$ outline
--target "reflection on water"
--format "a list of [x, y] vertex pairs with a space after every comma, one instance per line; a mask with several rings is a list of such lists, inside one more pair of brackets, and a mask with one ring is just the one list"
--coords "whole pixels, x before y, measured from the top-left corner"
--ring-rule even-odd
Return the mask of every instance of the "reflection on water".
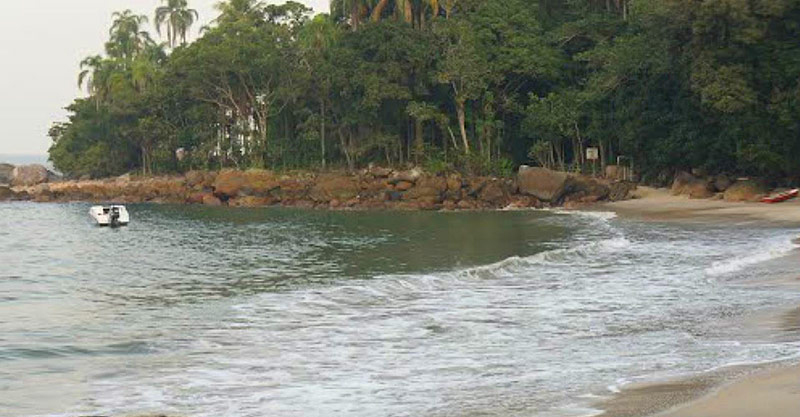
[[737, 285], [765, 272], [754, 259], [769, 259], [791, 251], [786, 231], [749, 226], [746, 230], [631, 223], [598, 214], [565, 215], [543, 212], [444, 213], [367, 213], [134, 205], [131, 226], [117, 230], [92, 227], [85, 204], [13, 204], [0, 204], [0, 394], [0, 409], [20, 416], [160, 411], [200, 416], [305, 416], [574, 415], [583, 413], [587, 394], [600, 393], [617, 381], [700, 370], [730, 362], [772, 359], [794, 354], [798, 346], [793, 340], [743, 341], [721, 324], [754, 310], [793, 301], [794, 295], [775, 286]]

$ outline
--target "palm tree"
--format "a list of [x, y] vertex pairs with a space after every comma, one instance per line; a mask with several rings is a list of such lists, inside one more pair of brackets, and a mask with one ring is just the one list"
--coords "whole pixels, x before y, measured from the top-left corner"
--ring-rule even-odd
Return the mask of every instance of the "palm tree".
[[303, 62], [314, 76], [320, 111], [320, 140], [321, 162], [324, 169], [326, 165], [326, 135], [327, 101], [330, 95], [331, 85], [330, 75], [323, 70], [319, 71], [316, 64], [325, 60], [325, 55], [336, 41], [338, 33], [336, 24], [326, 15], [318, 15], [302, 27], [298, 41], [304, 56]]
[[228, 0], [219, 2], [215, 6], [220, 13], [220, 15], [214, 22], [218, 24], [227, 23], [231, 23], [242, 20], [249, 20], [258, 21], [263, 19], [265, 6], [263, 2], [258, 0]]
[[146, 16], [134, 14], [131, 10], [126, 10], [122, 12], [115, 12], [113, 15], [114, 20], [109, 32], [110, 36], [110, 40], [106, 45], [106, 51], [111, 58], [121, 58], [125, 60], [130, 60], [143, 50], [149, 44], [154, 43], [148, 32], [141, 30], [141, 28], [148, 20]]
[[199, 17], [198, 12], [194, 9], [188, 9], [188, 0], [162, 0], [165, 5], [157, 8], [155, 12], [154, 24], [160, 36], [162, 33], [162, 27], [166, 27], [168, 45], [172, 48], [176, 47], [180, 39], [181, 44], [185, 44], [187, 40], [187, 34], [189, 30]]
[[136, 58], [133, 62], [130, 69], [130, 77], [133, 87], [140, 93], [144, 91], [155, 83], [156, 78], [161, 70], [166, 60], [167, 56], [163, 44], [157, 44], [153, 43], [145, 48]]
[[114, 75], [117, 70], [116, 63], [112, 60], [106, 59], [99, 55], [94, 55], [86, 58], [80, 63], [81, 71], [78, 78], [78, 84], [79, 88], [85, 87], [87, 92], [94, 98], [98, 106], [107, 99]]

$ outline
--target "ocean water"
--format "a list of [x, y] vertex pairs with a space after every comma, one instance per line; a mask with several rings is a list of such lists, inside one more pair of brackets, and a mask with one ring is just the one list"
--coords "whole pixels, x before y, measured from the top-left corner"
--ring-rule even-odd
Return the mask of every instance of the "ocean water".
[[9, 163], [15, 165], [40, 164], [52, 169], [52, 164], [48, 160], [48, 155], [24, 154], [4, 154], [0, 153], [0, 163]]
[[780, 360], [797, 354], [800, 344], [792, 338], [747, 337], [742, 318], [764, 310], [798, 306], [799, 293], [766, 278], [792, 274], [797, 231], [764, 225], [688, 225], [648, 223], [619, 219], [610, 214], [527, 211], [472, 213], [361, 213], [271, 209], [235, 209], [182, 206], [130, 205], [132, 225], [116, 230], [94, 227], [88, 217], [88, 204], [0, 203], [0, 416], [114, 415], [155, 412], [195, 416], [579, 416], [592, 414], [591, 404], [628, 382], [689, 374], [731, 364]]

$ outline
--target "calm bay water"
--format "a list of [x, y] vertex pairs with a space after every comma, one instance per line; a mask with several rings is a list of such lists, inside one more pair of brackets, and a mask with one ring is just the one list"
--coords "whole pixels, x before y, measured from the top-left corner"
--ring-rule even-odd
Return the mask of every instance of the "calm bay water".
[[782, 359], [796, 354], [800, 345], [794, 338], [748, 338], [738, 319], [760, 310], [796, 304], [800, 296], [782, 285], [759, 282], [761, 277], [791, 274], [794, 264], [763, 261], [795, 254], [790, 240], [798, 231], [758, 225], [731, 227], [644, 223], [618, 219], [603, 213], [562, 214], [551, 212], [430, 213], [343, 213], [273, 209], [254, 210], [177, 206], [131, 205], [132, 225], [116, 230], [93, 227], [88, 216], [88, 204], [0, 204], [0, 416], [34, 416], [166, 412], [195, 416], [570, 416], [587, 414], [589, 404], [623, 382], [703, 371], [727, 364]]

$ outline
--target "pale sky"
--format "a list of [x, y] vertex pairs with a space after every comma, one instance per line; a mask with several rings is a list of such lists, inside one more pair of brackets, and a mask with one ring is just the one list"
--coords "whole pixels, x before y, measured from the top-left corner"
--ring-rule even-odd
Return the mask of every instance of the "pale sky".
[[[52, 122], [65, 120], [66, 112], [62, 109], [83, 92], [76, 87], [80, 61], [87, 56], [102, 52], [113, 12], [128, 9], [147, 15], [152, 22], [153, 12], [162, 0], [0, 0], [0, 154], [45, 154], [50, 145], [47, 132]], [[200, 19], [195, 30], [218, 15], [212, 6], [219, 0], [189, 0], [190, 7], [199, 11]], [[297, 0], [323, 12], [328, 12], [328, 0]], [[156, 31], [151, 25], [148, 29], [155, 37]], [[282, 1], [272, 0], [267, 3], [282, 3]]]

